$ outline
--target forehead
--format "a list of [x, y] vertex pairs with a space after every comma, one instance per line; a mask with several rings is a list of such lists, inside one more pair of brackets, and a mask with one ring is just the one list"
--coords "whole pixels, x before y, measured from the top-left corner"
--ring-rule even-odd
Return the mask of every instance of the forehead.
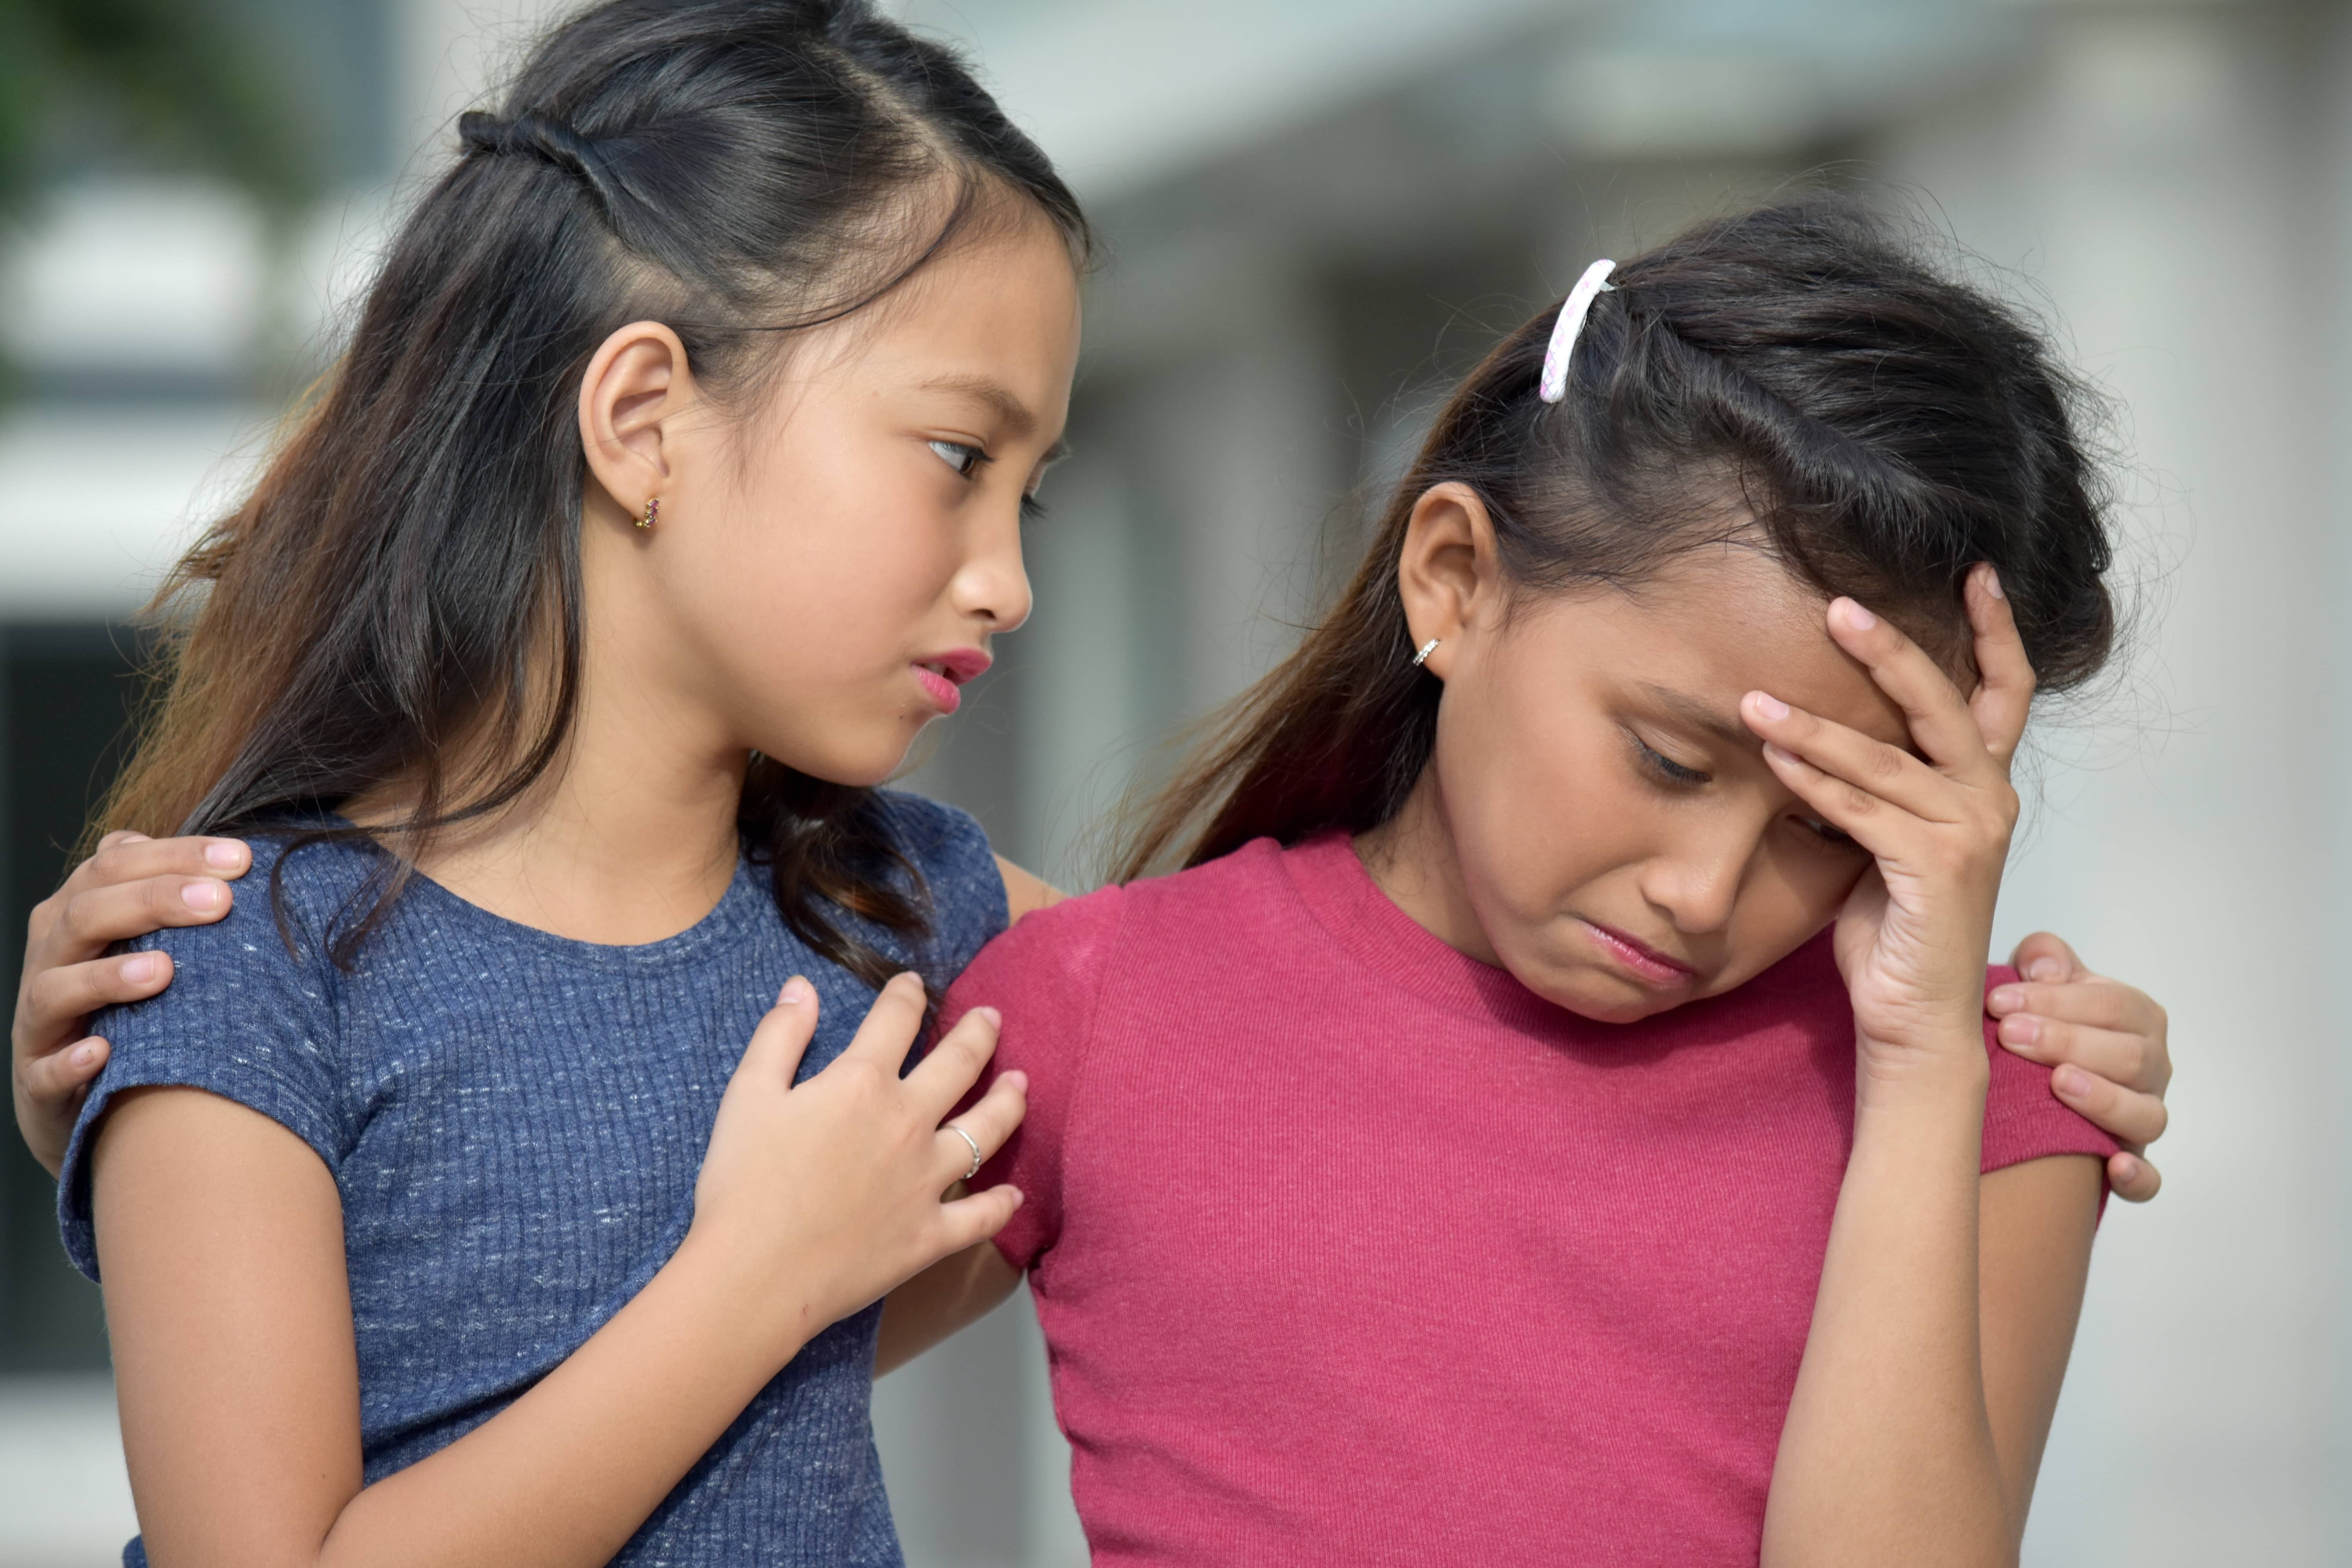
[[1559, 595], [1528, 606], [1564, 656], [1605, 682], [1627, 689], [1662, 688], [1731, 714], [1746, 692], [1760, 689], [1804, 710], [1896, 745], [1910, 744], [1902, 710], [1875, 685], [1867, 669], [1839, 648], [1826, 630], [1827, 599], [1753, 545], [1730, 541], [1683, 553], [1637, 586]]
[[887, 297], [842, 322], [840, 369], [854, 369], [858, 378], [889, 384], [992, 381], [1006, 386], [1039, 415], [1058, 421], [1066, 406], [1078, 342], [1080, 290], [1066, 241], [1042, 214], [992, 216], [979, 232], [956, 241]]

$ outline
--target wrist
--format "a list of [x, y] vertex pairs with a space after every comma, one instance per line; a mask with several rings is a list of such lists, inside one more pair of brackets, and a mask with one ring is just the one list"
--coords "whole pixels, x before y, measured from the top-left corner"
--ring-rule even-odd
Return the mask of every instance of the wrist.
[[1951, 1028], [1895, 1039], [1857, 1035], [1856, 1107], [1930, 1110], [1965, 1109], [1980, 1117], [1990, 1079], [1990, 1068], [1979, 1026], [1965, 1030]]
[[778, 1279], [759, 1249], [743, 1247], [698, 1222], [656, 1276], [750, 1345], [763, 1347], [772, 1370], [782, 1367], [833, 1320], [809, 1294], [805, 1279]]

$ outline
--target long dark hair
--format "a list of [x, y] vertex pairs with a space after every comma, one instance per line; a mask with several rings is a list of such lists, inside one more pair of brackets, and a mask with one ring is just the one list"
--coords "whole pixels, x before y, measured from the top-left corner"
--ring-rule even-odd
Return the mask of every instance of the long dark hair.
[[[789, 331], [837, 319], [882, 296], [958, 238], [1022, 203], [1045, 213], [1083, 258], [1088, 230], [1069, 190], [947, 48], [912, 35], [857, 0], [609, 0], [557, 26], [537, 45], [497, 114], [463, 117], [461, 159], [424, 195], [394, 244], [340, 364], [250, 497], [174, 568], [157, 606], [189, 609], [166, 666], [171, 685], [100, 825], [162, 834], [305, 823], [295, 846], [362, 835], [316, 825], [320, 813], [397, 779], [414, 784], [415, 810], [364, 836], [396, 851], [332, 940], [337, 962], [348, 963], [436, 832], [511, 804], [560, 761], [576, 712], [582, 654], [580, 535], [584, 466], [573, 410], [579, 379], [599, 342], [630, 320], [657, 318], [679, 332], [699, 380], [723, 397], [756, 388]], [[741, 796], [740, 827], [749, 852], [770, 864], [783, 919], [821, 953], [877, 982], [894, 967], [846, 926], [845, 913], [912, 938], [927, 930], [924, 900], [872, 791], [820, 781], [755, 755]], [[519, 738], [459, 776], [449, 759], [483, 733]]]
[[2077, 686], [2103, 667], [2116, 635], [2116, 611], [2104, 581], [2113, 557], [2098, 474], [2080, 431], [2090, 397], [2017, 312], [1929, 267], [1889, 224], [1851, 198], [1823, 195], [1776, 205], [1701, 226], [1619, 268], [1585, 322], [1562, 403], [1539, 401], [1538, 372], [1559, 308], [1548, 309], [1507, 338], [1453, 395], [1379, 521], [1360, 567], [1334, 609], [1293, 655], [1213, 724], [1197, 757], [1132, 817], [1113, 871], [1120, 880], [1220, 857], [1261, 836], [1289, 844], [1327, 830], [1363, 833], [1393, 816], [1423, 771], [1433, 744], [1440, 683], [1415, 668], [1396, 572], [1413, 506], [1434, 485], [1455, 481], [1475, 490], [1491, 513], [1505, 573], [1529, 592], [1638, 583], [1680, 552], [1729, 531], [1753, 535], [1805, 584], [1878, 607], [1950, 664], [1967, 658], [1962, 578], [1978, 561], [1995, 565], [2045, 691]]

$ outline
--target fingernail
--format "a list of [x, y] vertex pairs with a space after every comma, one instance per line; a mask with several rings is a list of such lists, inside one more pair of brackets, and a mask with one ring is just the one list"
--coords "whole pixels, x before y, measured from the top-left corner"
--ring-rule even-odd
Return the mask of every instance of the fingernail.
[[2026, 973], [2028, 978], [2037, 981], [2048, 982], [2062, 979], [2063, 973], [2063, 965], [2056, 959], [2045, 956], [2034, 960], [2028, 967]]
[[2128, 1184], [2137, 1180], [2141, 1173], [2140, 1163], [2135, 1158], [2126, 1155], [2118, 1159], [2111, 1174], [2112, 1182], [2116, 1184]]
[[1841, 601], [1841, 608], [1846, 623], [1853, 630], [1869, 630], [1878, 623], [1876, 617], [1859, 604], [1850, 599]]
[[96, 1041], [89, 1041], [78, 1046], [71, 1053], [71, 1064], [78, 1068], [89, 1068], [97, 1062], [102, 1054], [103, 1047]]
[[1017, 1210], [1025, 1200], [1025, 1196], [1018, 1188], [1010, 1188], [1013, 1207]]
[[2005, 591], [1996, 569], [1988, 564], [1984, 568], [1983, 574], [1986, 590], [1994, 598], [2006, 600]]
[[779, 993], [779, 1005], [798, 1006], [806, 1005], [814, 999], [814, 987], [803, 976], [794, 975], [787, 981]]
[[1784, 763], [1796, 763], [1799, 760], [1795, 754], [1771, 742], [1766, 742], [1762, 748], [1763, 752], [1769, 759]]
[[981, 1018], [992, 1027], [1001, 1028], [1002, 1019], [1001, 1013], [992, 1007], [984, 1005], [972, 1008], [968, 1016]]
[[184, 886], [181, 894], [184, 903], [194, 911], [203, 913], [213, 912], [220, 907], [223, 889], [219, 884], [211, 882], [194, 882]]
[[209, 866], [223, 869], [235, 869], [242, 864], [245, 853], [244, 847], [239, 844], [216, 842], [207, 846], [205, 851], [205, 860]]
[[1759, 691], [1751, 694], [1753, 704], [1759, 715], [1769, 721], [1779, 721], [1786, 719], [1790, 712], [1789, 707], [1783, 702], [1768, 693]]
[[2000, 1037], [2006, 1043], [2015, 1045], [2033, 1045], [2039, 1041], [2041, 1032], [2039, 1020], [2028, 1016], [2019, 1016], [2002, 1019], [1999, 1026]]
[[1989, 994], [1987, 1002], [1988, 1009], [1997, 1015], [2012, 1011], [2023, 1005], [2024, 998], [2021, 987], [2010, 984], [1998, 986]]
[[2053, 1086], [2061, 1094], [2078, 1098], [2088, 1093], [2091, 1088], [2091, 1077], [2086, 1071], [2071, 1064], [2064, 1064], [2058, 1067], [2053, 1073]]
[[133, 984], [145, 984], [158, 977], [161, 966], [159, 959], [153, 953], [141, 953], [131, 957], [121, 966], [124, 979]]
[[1010, 1069], [1000, 1075], [998, 1081], [1009, 1084], [1017, 1089], [1025, 1093], [1029, 1081], [1026, 1072], [1017, 1069]]

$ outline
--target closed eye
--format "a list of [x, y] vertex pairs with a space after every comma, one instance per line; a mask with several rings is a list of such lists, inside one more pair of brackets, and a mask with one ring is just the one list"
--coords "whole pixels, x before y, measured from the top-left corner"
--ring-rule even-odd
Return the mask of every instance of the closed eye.
[[1680, 788], [1690, 788], [1707, 784], [1711, 775], [1678, 763], [1658, 752], [1636, 736], [1632, 736], [1639, 758], [1645, 769], [1664, 783]]
[[1796, 819], [1801, 826], [1829, 847], [1842, 849], [1859, 848], [1857, 842], [1844, 831], [1822, 819], [1814, 817], [1801, 817]]

